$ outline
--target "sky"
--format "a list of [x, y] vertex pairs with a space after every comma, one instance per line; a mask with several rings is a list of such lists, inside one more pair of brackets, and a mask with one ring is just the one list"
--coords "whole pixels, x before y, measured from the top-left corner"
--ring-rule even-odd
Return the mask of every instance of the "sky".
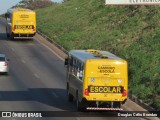
[[[8, 9], [13, 6], [20, 2], [22, 0], [0, 0], [0, 14], [2, 14], [6, 12], [7, 10]], [[51, 0], [54, 2], [61, 2], [64, 0]]]

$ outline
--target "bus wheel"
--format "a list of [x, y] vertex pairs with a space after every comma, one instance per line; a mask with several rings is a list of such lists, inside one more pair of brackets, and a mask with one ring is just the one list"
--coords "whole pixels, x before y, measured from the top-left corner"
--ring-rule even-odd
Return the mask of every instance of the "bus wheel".
[[114, 102], [113, 104], [113, 108], [121, 108], [121, 102]]
[[76, 103], [77, 111], [82, 111], [83, 110], [81, 104], [78, 99], [78, 94], [76, 98]]
[[7, 38], [9, 39], [10, 37], [9, 33], [5, 33], [7, 34]]
[[72, 102], [73, 100], [73, 95], [71, 94], [70, 93], [68, 89], [67, 90], [67, 97], [69, 102]]
[[10, 40], [14, 40], [14, 38], [11, 34], [9, 38]]

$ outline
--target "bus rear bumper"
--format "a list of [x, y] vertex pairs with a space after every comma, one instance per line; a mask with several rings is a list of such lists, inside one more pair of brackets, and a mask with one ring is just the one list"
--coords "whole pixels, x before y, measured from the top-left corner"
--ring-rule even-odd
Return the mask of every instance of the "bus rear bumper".
[[119, 111], [124, 110], [122, 108], [122, 104], [124, 104], [127, 99], [126, 99], [123, 101], [90, 101], [89, 99], [89, 101], [84, 98], [83, 98], [81, 102], [80, 102], [82, 106], [86, 108], [86, 110], [106, 110], [111, 111], [109, 110], [113, 111], [111, 110], [115, 111]]
[[29, 34], [18, 34], [12, 33], [12, 35], [11, 36], [16, 39], [32, 39], [35, 35], [37, 33]]
[[33, 37], [14, 37], [14, 39], [33, 39]]

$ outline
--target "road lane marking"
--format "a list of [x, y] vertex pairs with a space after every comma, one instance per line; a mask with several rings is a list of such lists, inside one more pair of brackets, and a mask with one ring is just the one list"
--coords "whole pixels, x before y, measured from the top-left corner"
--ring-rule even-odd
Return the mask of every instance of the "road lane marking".
[[81, 119], [76, 117], [76, 120], [81, 120]]
[[34, 75], [36, 78], [40, 78], [38, 74], [34, 73]]
[[13, 51], [15, 51], [15, 49], [13, 48], [10, 49]]
[[21, 62], [25, 64], [27, 62], [25, 60], [21, 60]]
[[43, 43], [37, 40], [38, 42], [49, 50], [54, 54], [60, 59], [63, 61], [65, 60], [54, 51], [49, 47]]
[[54, 92], [50, 93], [55, 96], [57, 99], [58, 97], [58, 95]]

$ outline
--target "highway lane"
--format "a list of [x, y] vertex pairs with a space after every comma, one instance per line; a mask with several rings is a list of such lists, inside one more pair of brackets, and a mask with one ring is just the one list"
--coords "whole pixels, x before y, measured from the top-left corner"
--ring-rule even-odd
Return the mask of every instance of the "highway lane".
[[[65, 71], [62, 68], [61, 72], [57, 71], [61, 69], [55, 69], [56, 67], [54, 66], [58, 66], [63, 67], [63, 63], [58, 60], [56, 56], [52, 55], [52, 53], [48, 54], [48, 50], [46, 49], [36, 41], [29, 41], [24, 43], [21, 41], [11, 41], [1, 40], [0, 49], [1, 53], [6, 53], [7, 55], [10, 59], [10, 72], [8, 78], [7, 76], [3, 76], [3, 78], [8, 80], [1, 80], [2, 84], [6, 84], [2, 86], [1, 85], [0, 90], [4, 92], [0, 92], [1, 98], [6, 101], [26, 101], [24, 100], [31, 101], [39, 101], [33, 104], [37, 106], [38, 110], [41, 105], [38, 104], [43, 103], [42, 109], [45, 110], [49, 109], [50, 111], [50, 106], [55, 106], [54, 109], [57, 108], [57, 110], [64, 108], [65, 110], [64, 105], [68, 110], [70, 106], [65, 106], [68, 105], [64, 102], [60, 101], [57, 97], [66, 95], [64, 93], [65, 83], [61, 81], [64, 80]], [[15, 104], [14, 105], [18, 106], [14, 109], [17, 110], [22, 110], [25, 108], [20, 108], [22, 107]], [[54, 97], [52, 99], [48, 97], [50, 95], [44, 95], [47, 93]], [[6, 106], [4, 110], [8, 110]], [[58, 80], [60, 79], [61, 80], [57, 82], [57, 78]], [[10, 87], [7, 87], [9, 83]], [[8, 92], [5, 93], [4, 90]], [[51, 100], [55, 100], [54, 102]], [[45, 108], [44, 106], [45, 104], [46, 106]], [[61, 103], [62, 102], [62, 105], [60, 105]], [[61, 106], [56, 106], [59, 105]]]
[[[2, 75], [0, 77], [0, 111], [76, 111], [75, 103], [70, 103], [67, 101], [65, 87], [66, 89], [65, 78], [65, 70], [62, 59], [60, 59], [49, 50], [40, 43], [36, 38], [33, 40], [27, 40], [23, 41], [21, 40], [17, 40], [11, 41], [6, 38], [5, 31], [5, 23], [4, 19], [0, 19], [0, 53], [5, 53], [9, 57], [10, 61], [10, 70], [8, 76]], [[98, 117], [99, 120], [108, 119], [116, 120], [117, 119], [129, 119], [125, 118], [113, 118], [115, 117], [110, 118]], [[74, 117], [71, 119], [77, 120], [81, 120], [82, 118]], [[87, 119], [87, 120], [91, 119], [93, 120], [98, 118], [83, 118], [84, 120]], [[139, 118], [129, 118], [130, 120], [134, 119], [134, 120]], [[53, 118], [56, 119], [64, 119], [62, 118]], [[67, 118], [70, 119], [72, 118]]]

